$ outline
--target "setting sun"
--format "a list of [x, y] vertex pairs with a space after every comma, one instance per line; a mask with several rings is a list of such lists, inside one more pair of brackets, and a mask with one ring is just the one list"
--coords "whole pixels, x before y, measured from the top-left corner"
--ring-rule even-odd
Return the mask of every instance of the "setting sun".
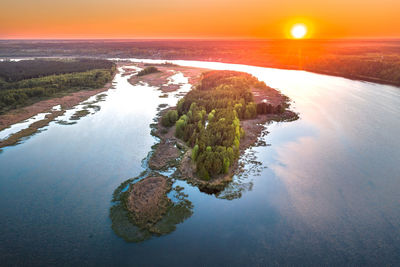
[[400, 0], [55, 0], [0, 0], [2, 12], [0, 18], [0, 215], [0, 266], [166, 266], [255, 266], [259, 265], [298, 266], [400, 266], [400, 18]]
[[295, 24], [291, 29], [291, 34], [293, 38], [298, 39], [304, 38], [307, 33], [307, 29], [305, 25], [301, 24]]

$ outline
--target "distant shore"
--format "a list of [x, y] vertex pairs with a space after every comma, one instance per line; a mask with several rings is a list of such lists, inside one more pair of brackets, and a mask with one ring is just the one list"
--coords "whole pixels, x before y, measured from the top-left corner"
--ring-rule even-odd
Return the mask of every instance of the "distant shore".
[[0, 131], [16, 123], [26, 120], [39, 113], [46, 112], [51, 112], [52, 107], [57, 105], [61, 105], [62, 109], [67, 109], [72, 107], [92, 96], [107, 90], [111, 88], [113, 80], [118, 71], [117, 68], [112, 75], [112, 77], [109, 82], [105, 84], [102, 88], [81, 90], [73, 92], [68, 92], [60, 93], [56, 95], [49, 97], [49, 99], [41, 100], [37, 102], [27, 106], [11, 110], [5, 113], [0, 115]]
[[[83, 90], [71, 93], [61, 97], [56, 97], [40, 101], [28, 106], [20, 108], [7, 112], [6, 114], [0, 115], [0, 131], [9, 127], [14, 124], [24, 121], [40, 113], [49, 113], [41, 120], [33, 123], [27, 128], [12, 134], [4, 140], [0, 140], [0, 149], [3, 147], [13, 145], [17, 143], [23, 138], [31, 135], [38, 131], [38, 129], [47, 125], [57, 117], [63, 115], [66, 110], [75, 106], [89, 98], [102, 92], [106, 91], [112, 87], [112, 81], [119, 70], [116, 70], [111, 81], [106, 84], [101, 88], [95, 89]], [[53, 110], [52, 108], [57, 105], [61, 105], [61, 110]]]
[[170, 40], [110, 40], [105, 46], [104, 42], [89, 40], [72, 41], [40, 40], [30, 41], [4, 40], [0, 45], [0, 56], [6, 58], [37, 57], [80, 57], [115, 58], [158, 59], [173, 60], [191, 60], [240, 64], [263, 67], [293, 70], [299, 70], [363, 81], [400, 86], [400, 57], [398, 52], [400, 48], [400, 39], [307, 39], [301, 40], [279, 39], [231, 40]]

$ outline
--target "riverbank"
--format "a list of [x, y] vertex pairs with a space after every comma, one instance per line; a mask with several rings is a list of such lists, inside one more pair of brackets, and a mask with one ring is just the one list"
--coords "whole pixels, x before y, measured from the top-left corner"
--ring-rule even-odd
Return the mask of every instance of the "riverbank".
[[[17, 144], [25, 137], [29, 136], [39, 131], [39, 129], [47, 125], [56, 118], [64, 114], [66, 110], [71, 108], [93, 96], [108, 90], [112, 87], [112, 82], [115, 76], [119, 71], [116, 69], [110, 82], [106, 83], [103, 88], [77, 91], [61, 97], [56, 97], [49, 99], [40, 101], [28, 106], [14, 110], [0, 116], [0, 131], [6, 129], [12, 125], [26, 120], [40, 113], [48, 113], [44, 119], [34, 122], [26, 128], [12, 134], [6, 138], [0, 141], [0, 148]], [[54, 107], [60, 105], [60, 109], [53, 109]]]
[[129, 58], [180, 60], [192, 60], [238, 64], [281, 69], [300, 70], [366, 81], [400, 86], [399, 74], [400, 68], [398, 51], [400, 46], [400, 41], [395, 39], [364, 39], [360, 40], [348, 39], [328, 39], [324, 40], [318, 39], [295, 40], [287, 39], [275, 39], [273, 40], [226, 40], [131, 40], [110, 42], [90, 41], [69, 42], [49, 40], [37, 41], [32, 42], [11, 40], [0, 43], [0, 56], [7, 58], [26, 57], [47, 57], [52, 56], [69, 57], [76, 56], [80, 57]]
[[51, 112], [52, 107], [59, 105], [64, 109], [70, 108], [76, 105], [92, 96], [105, 91], [112, 87], [112, 81], [116, 75], [117, 71], [115, 71], [112, 77], [113, 77], [111, 81], [106, 84], [101, 88], [97, 89], [83, 90], [71, 93], [64, 96], [58, 97], [60, 96], [49, 99], [40, 101], [28, 106], [13, 110], [2, 115], [0, 115], [0, 131], [14, 124], [25, 120], [39, 113], [46, 112]]

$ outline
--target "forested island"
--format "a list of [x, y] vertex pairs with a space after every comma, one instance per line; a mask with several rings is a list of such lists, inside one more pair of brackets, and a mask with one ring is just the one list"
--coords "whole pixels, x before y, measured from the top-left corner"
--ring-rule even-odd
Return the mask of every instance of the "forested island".
[[[144, 163], [148, 163], [148, 169], [138, 176], [122, 183], [114, 192], [113, 200], [114, 204], [110, 210], [110, 216], [113, 223], [112, 227], [119, 236], [130, 242], [140, 242], [153, 236], [167, 234], [174, 230], [176, 225], [192, 215], [193, 205], [180, 190], [184, 189], [173, 185], [175, 179], [182, 179], [198, 187], [200, 191], [210, 194], [219, 194], [232, 180], [233, 176], [238, 170], [238, 159], [245, 150], [255, 144], [268, 121], [290, 121], [298, 118], [297, 114], [289, 110], [289, 99], [278, 91], [268, 86], [250, 74], [233, 71], [213, 71], [162, 64], [155, 66], [147, 66], [141, 62], [135, 65], [145, 69], [133, 75], [129, 81], [133, 84], [141, 82], [150, 84], [163, 92], [172, 92], [177, 87], [165, 87], [167, 77], [178, 70], [186, 73], [191, 80], [196, 82], [192, 89], [181, 98], [174, 107], [161, 107], [155, 124], [151, 125], [153, 135], [159, 138], [159, 142], [155, 145]], [[176, 170], [168, 177], [161, 174], [171, 170]], [[133, 223], [131, 227], [126, 226]]]
[[[204, 192], [219, 192], [230, 180], [237, 167], [237, 161], [242, 151], [254, 143], [261, 131], [260, 127], [255, 126], [268, 120], [290, 120], [298, 118], [296, 114], [287, 109], [289, 106], [288, 99], [250, 74], [232, 71], [209, 71], [202, 74], [199, 83], [177, 103], [177, 107], [166, 110], [160, 118], [158, 135], [162, 140], [171, 139], [171, 130], [174, 137], [183, 142], [179, 142], [187, 151], [179, 166], [182, 176], [199, 186]], [[156, 150], [153, 159], [158, 157], [168, 148], [164, 146], [162, 150]]]

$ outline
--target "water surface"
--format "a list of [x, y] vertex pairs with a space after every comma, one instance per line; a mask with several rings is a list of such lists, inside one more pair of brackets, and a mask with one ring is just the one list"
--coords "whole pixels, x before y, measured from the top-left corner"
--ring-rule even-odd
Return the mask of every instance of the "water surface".
[[[400, 264], [400, 141], [400, 88], [299, 71], [281, 70], [230, 64], [189, 61], [172, 61], [177, 64], [218, 69], [229, 69], [249, 72], [290, 97], [295, 111], [300, 112], [300, 120], [288, 123], [274, 123], [265, 128], [270, 133], [260, 139], [269, 145], [251, 148], [241, 160], [246, 162], [246, 172], [236, 177], [230, 188], [218, 197], [205, 194], [181, 181], [177, 181], [193, 204], [193, 215], [178, 226], [171, 234], [153, 238], [141, 243], [127, 243], [112, 231], [109, 213], [113, 191], [124, 181], [139, 174], [147, 167], [144, 160], [156, 141], [150, 134], [150, 126], [160, 103], [174, 105], [179, 94], [172, 94], [167, 98], [160, 98], [161, 92], [145, 85], [131, 86], [121, 74], [115, 77], [115, 89], [108, 90], [103, 101], [96, 103], [102, 108], [70, 125], [53, 122], [41, 132], [29, 138], [19, 145], [5, 148], [0, 155], [0, 241], [0, 256], [2, 264], [49, 265], [106, 265], [129, 264], [138, 266], [155, 265], [214, 265], [317, 264]], [[67, 121], [75, 111], [71, 110], [58, 119]], [[183, 84], [182, 91], [187, 91], [191, 86]], [[179, 80], [184, 84], [185, 80], [178, 75]]]

